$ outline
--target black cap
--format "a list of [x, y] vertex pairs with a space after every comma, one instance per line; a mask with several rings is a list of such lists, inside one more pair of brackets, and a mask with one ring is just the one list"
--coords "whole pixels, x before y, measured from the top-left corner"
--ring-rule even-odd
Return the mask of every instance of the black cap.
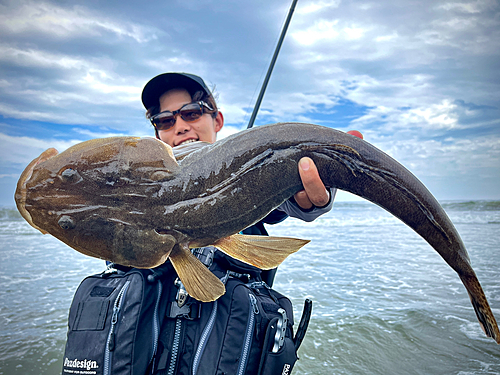
[[169, 73], [163, 73], [151, 79], [145, 86], [142, 92], [142, 101], [146, 109], [159, 105], [159, 97], [169, 90], [176, 88], [184, 88], [189, 92], [191, 96], [197, 91], [202, 91], [211, 96], [211, 92], [206, 85], [201, 77], [187, 73], [176, 73], [173, 72]]

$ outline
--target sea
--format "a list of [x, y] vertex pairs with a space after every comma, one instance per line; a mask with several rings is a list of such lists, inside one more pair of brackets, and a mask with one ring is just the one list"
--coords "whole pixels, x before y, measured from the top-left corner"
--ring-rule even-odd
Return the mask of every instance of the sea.
[[[313, 300], [313, 315], [292, 374], [441, 374], [445, 375], [500, 374], [500, 346], [483, 334], [465, 289], [457, 275], [426, 242], [392, 215], [372, 203], [360, 202], [336, 202], [331, 212], [308, 224], [291, 218], [277, 225], [268, 227], [271, 235], [297, 237], [312, 240], [304, 248], [289, 257], [279, 268], [274, 287], [293, 301], [295, 325], [299, 323], [304, 299]], [[2, 207], [0, 215], [0, 374], [61, 374], [68, 310], [75, 290], [85, 276], [102, 271], [105, 262], [79, 254], [50, 235], [43, 235], [25, 222], [14, 208]], [[442, 201], [442, 205], [455, 225], [467, 248], [473, 265], [495, 315], [500, 320], [500, 201]]]

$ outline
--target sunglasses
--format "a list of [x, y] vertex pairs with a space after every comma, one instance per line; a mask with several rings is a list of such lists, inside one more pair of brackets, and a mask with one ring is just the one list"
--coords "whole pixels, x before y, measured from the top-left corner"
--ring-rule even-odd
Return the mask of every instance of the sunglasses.
[[213, 113], [215, 109], [211, 108], [206, 102], [200, 101], [199, 102], [189, 103], [182, 106], [179, 110], [173, 111], [164, 111], [151, 117], [150, 120], [153, 126], [158, 130], [168, 130], [175, 125], [177, 116], [180, 115], [183, 120], [187, 122], [192, 122], [198, 119], [205, 113]]

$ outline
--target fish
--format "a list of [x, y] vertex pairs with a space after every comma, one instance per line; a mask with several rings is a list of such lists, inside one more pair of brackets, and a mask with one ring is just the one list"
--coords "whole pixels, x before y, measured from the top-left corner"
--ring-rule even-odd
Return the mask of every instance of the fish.
[[19, 179], [15, 195], [18, 209], [27, 222], [44, 233], [49, 233], [83, 254], [139, 268], [155, 267], [169, 260], [191, 296], [202, 301], [212, 301], [224, 293], [224, 285], [191, 253], [190, 248], [213, 245], [235, 258], [263, 269], [274, 268], [309, 241], [292, 238], [240, 235], [240, 231], [264, 218], [270, 212], [303, 188], [298, 171], [298, 161], [303, 157], [310, 157], [316, 165], [322, 180], [326, 186], [350, 192], [378, 205], [408, 225], [435, 249], [449, 266], [456, 271], [467, 291], [479, 322], [485, 334], [500, 344], [500, 332], [483, 290], [473, 269], [466, 249], [456, 229], [444, 210], [426, 186], [400, 163], [365, 140], [337, 130], [313, 124], [295, 123], [276, 123], [246, 130], [183, 154], [177, 160], [171, 147], [155, 138], [121, 137], [94, 139], [73, 146], [61, 153], [53, 149], [47, 150], [29, 164]]

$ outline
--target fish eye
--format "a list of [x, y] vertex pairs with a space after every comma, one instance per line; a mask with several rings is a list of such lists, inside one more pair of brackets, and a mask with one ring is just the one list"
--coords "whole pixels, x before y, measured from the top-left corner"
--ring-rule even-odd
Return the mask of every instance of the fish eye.
[[80, 180], [81, 178], [77, 170], [69, 167], [66, 167], [66, 168], [61, 171], [60, 171], [59, 175], [62, 180], [66, 182], [76, 182]]
[[66, 230], [70, 230], [75, 228], [76, 224], [72, 217], [71, 217], [67, 215], [63, 215], [58, 221], [58, 225], [63, 229]]

